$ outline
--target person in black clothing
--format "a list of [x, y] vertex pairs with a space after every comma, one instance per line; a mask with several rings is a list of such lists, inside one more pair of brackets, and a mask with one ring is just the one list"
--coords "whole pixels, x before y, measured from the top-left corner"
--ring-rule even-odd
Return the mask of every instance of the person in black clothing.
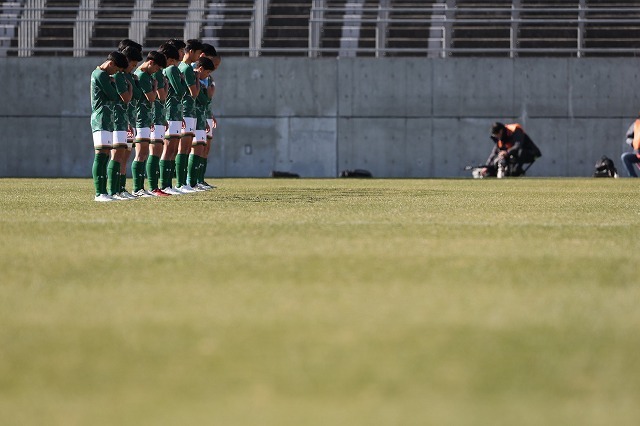
[[491, 132], [491, 138], [495, 144], [490, 155], [481, 171], [482, 175], [486, 177], [491, 176], [503, 177], [510, 176], [522, 176], [524, 173], [523, 164], [531, 163], [541, 156], [541, 152], [529, 136], [525, 132], [521, 125], [516, 123], [507, 125], [497, 122], [492, 125]]
[[630, 126], [626, 134], [626, 143], [631, 149], [631, 151], [625, 152], [621, 155], [621, 160], [629, 176], [635, 178], [639, 177], [636, 171], [636, 167], [640, 167], [640, 113], [638, 116]]

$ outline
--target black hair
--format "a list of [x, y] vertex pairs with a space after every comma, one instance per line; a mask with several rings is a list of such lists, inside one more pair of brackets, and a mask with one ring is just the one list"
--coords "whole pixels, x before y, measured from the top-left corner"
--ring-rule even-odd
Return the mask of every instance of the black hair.
[[118, 46], [118, 51], [122, 52], [125, 48], [129, 47], [133, 47], [140, 51], [142, 51], [142, 45], [130, 39], [125, 39], [121, 40]]
[[498, 133], [502, 130], [505, 129], [505, 125], [504, 124], [499, 122], [496, 122], [492, 124], [491, 130], [491, 134], [492, 136], [497, 134]]
[[128, 67], [129, 63], [125, 55], [124, 56], [121, 52], [115, 51], [109, 54], [107, 58], [108, 61], [112, 61], [119, 68], [120, 68], [124, 69]]
[[196, 67], [201, 67], [206, 70], [210, 70], [213, 71], [215, 67], [211, 59], [210, 59], [206, 57], [199, 57], [196, 63]]
[[133, 46], [129, 46], [125, 48], [120, 52], [126, 57], [128, 61], [134, 61], [139, 62], [143, 60], [142, 56], [141, 51]]
[[183, 49], [187, 46], [186, 45], [182, 40], [171, 38], [173, 39], [170, 39], [165, 43], [173, 45], [177, 50], [182, 49]]
[[203, 47], [202, 51], [205, 56], [214, 57], [218, 56], [217, 52], [214, 46], [210, 44], [206, 43], [203, 43], [202, 46]]
[[161, 53], [165, 56], [167, 60], [169, 59], [180, 60], [178, 48], [176, 48], [173, 44], [167, 43], [160, 45], [159, 52]]
[[194, 39], [187, 40], [185, 50], [190, 51], [195, 51], [199, 50], [201, 51], [203, 50], [203, 46], [201, 42], [199, 40], [195, 39]]
[[167, 65], [166, 57], [163, 53], [156, 51], [150, 51], [146, 57], [146, 61], [153, 61], [154, 63], [164, 69]]

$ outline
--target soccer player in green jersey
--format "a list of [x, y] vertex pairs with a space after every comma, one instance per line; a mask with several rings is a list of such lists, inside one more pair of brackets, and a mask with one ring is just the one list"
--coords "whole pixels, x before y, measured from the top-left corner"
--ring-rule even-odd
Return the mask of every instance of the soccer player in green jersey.
[[145, 61], [134, 73], [137, 78], [139, 87], [143, 94], [138, 101], [136, 107], [136, 120], [135, 124], [136, 132], [135, 144], [136, 154], [135, 158], [132, 164], [133, 188], [133, 195], [137, 197], [151, 197], [153, 195], [144, 189], [145, 172], [145, 166], [149, 153], [149, 145], [151, 137], [151, 127], [153, 123], [153, 105], [157, 96], [157, 82], [153, 77], [154, 74], [166, 66], [166, 59], [164, 55], [156, 51], [152, 51], [148, 53]]
[[[111, 152], [111, 159], [108, 165], [109, 191], [109, 195], [118, 200], [126, 200], [130, 198], [120, 195], [121, 189], [121, 163], [126, 160], [128, 123], [127, 106], [133, 95], [133, 88], [127, 79], [124, 74], [129, 66], [128, 59], [127, 66], [124, 70], [113, 75], [113, 79], [116, 91], [120, 94], [120, 99], [114, 102], [113, 107], [113, 148]], [[126, 60], [126, 55], [123, 55]]]
[[91, 119], [91, 126], [95, 153], [92, 171], [95, 189], [95, 201], [106, 202], [115, 200], [107, 192], [107, 166], [109, 159], [109, 152], [112, 148], [113, 142], [113, 111], [111, 107], [113, 103], [120, 99], [120, 95], [112, 84], [110, 76], [124, 70], [128, 64], [125, 56], [118, 52], [113, 52], [108, 55], [107, 59], [91, 73], [91, 104], [92, 108]]
[[172, 187], [173, 174], [175, 170], [175, 158], [178, 151], [178, 146], [180, 139], [183, 120], [182, 107], [182, 99], [186, 91], [186, 87], [182, 75], [177, 66], [180, 62], [179, 50], [171, 44], [167, 43], [160, 47], [160, 52], [165, 55], [167, 62], [167, 67], [162, 71], [167, 81], [167, 97], [165, 103], [165, 116], [167, 123], [165, 138], [166, 141], [159, 164], [160, 172], [160, 187], [162, 191], [171, 195], [179, 195], [183, 193]]
[[[164, 148], [165, 138], [165, 127], [167, 122], [165, 118], [165, 103], [167, 96], [167, 83], [162, 70], [153, 74], [153, 78], [156, 83], [156, 98], [153, 104], [152, 113], [152, 120], [150, 140], [150, 154], [147, 159], [146, 164], [146, 173], [151, 194], [155, 196], [167, 196], [171, 195], [163, 192], [159, 187], [159, 182], [160, 170], [159, 163]], [[166, 66], [166, 56], [165, 58], [165, 68]]]
[[132, 97], [126, 108], [126, 119], [128, 124], [126, 134], [126, 150], [122, 152], [122, 156], [120, 159], [120, 186], [118, 194], [122, 199], [134, 199], [137, 198], [126, 190], [126, 167], [133, 148], [136, 132], [135, 133], [136, 119], [136, 110], [138, 101], [142, 96], [142, 91], [139, 87], [137, 79], [133, 72], [137, 67], [138, 63], [142, 61], [142, 57], [141, 50], [138, 49], [138, 43], [124, 48], [121, 52], [128, 58], [129, 65], [125, 71], [124, 76], [132, 87]]
[[191, 65], [194, 62], [199, 58], [202, 52], [202, 44], [197, 40], [188, 40], [185, 47], [183, 57], [178, 67], [183, 76], [183, 79], [187, 87], [187, 91], [182, 99], [183, 115], [183, 119], [184, 125], [176, 159], [176, 165], [177, 189], [185, 193], [192, 193], [196, 191], [187, 183], [188, 158], [191, 150], [195, 134], [197, 117], [195, 100], [200, 91], [199, 81]]
[[188, 177], [188, 184], [197, 191], [201, 191], [212, 189], [212, 187], [204, 185], [204, 154], [207, 143], [207, 129], [209, 125], [207, 119], [211, 116], [209, 106], [215, 89], [210, 76], [215, 68], [212, 53], [216, 52], [211, 45], [204, 44], [202, 53], [198, 61], [192, 64], [200, 83], [201, 90], [196, 98], [196, 112], [197, 116], [195, 136], [189, 158]]
[[[206, 189], [213, 189], [215, 187], [207, 183], [204, 179], [208, 162], [208, 158], [211, 148], [213, 140], [213, 134], [214, 130], [217, 126], [217, 121], [211, 111], [210, 107], [216, 88], [216, 84], [213, 78], [213, 74], [209, 77], [207, 90], [209, 99], [209, 103], [206, 107], [204, 111], [207, 123], [206, 130], [206, 141], [207, 141], [202, 154], [201, 165], [201, 169], [198, 175], [199, 179], [197, 186]], [[203, 46], [203, 55], [211, 59], [214, 65], [214, 71], [217, 70], [221, 63], [221, 58], [214, 46], [205, 43]]]

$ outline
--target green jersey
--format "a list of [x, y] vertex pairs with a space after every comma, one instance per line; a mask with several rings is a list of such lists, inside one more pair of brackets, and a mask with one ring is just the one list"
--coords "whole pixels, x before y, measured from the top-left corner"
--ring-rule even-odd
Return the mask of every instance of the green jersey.
[[[201, 130], [206, 130], [206, 125], [207, 113], [209, 112], [209, 108], [211, 101], [207, 93], [207, 88], [212, 81], [208, 78], [205, 82], [201, 81], [201, 89], [196, 99], [196, 116], [197, 120], [196, 129]], [[210, 116], [210, 112], [208, 115]]]
[[190, 64], [181, 61], [178, 67], [180, 71], [184, 76], [184, 81], [186, 89], [186, 92], [182, 100], [183, 114], [186, 117], [196, 117], [195, 112], [195, 99], [191, 95], [187, 87], [189, 87], [196, 84], [197, 77], [194, 70]]
[[131, 84], [133, 89], [131, 101], [127, 104], [127, 114], [129, 123], [132, 127], [136, 127], [137, 117], [136, 119], [137, 105], [142, 95], [142, 91], [139, 86], [134, 74], [130, 73], [125, 73], [125, 76]]
[[166, 76], [169, 84], [167, 98], [165, 104], [165, 117], [167, 121], [182, 121], [183, 117], [182, 108], [182, 99], [185, 93], [186, 87], [181, 74], [177, 66], [172, 65], [165, 68], [163, 71], [164, 76]]
[[[129, 121], [127, 113], [127, 104], [118, 95], [118, 99], [114, 102], [113, 117], [114, 126], [113, 131], [127, 131], [128, 129]], [[127, 79], [124, 73], [119, 72], [113, 75], [115, 88], [118, 94], [124, 93], [128, 91]]]
[[147, 99], [146, 94], [147, 93], [153, 92], [153, 82], [154, 80], [152, 76], [139, 68], [135, 72], [135, 74], [138, 78], [138, 86], [140, 89], [142, 94], [136, 105], [136, 128], [150, 128], [153, 123], [153, 103]]
[[[165, 110], [164, 101], [161, 101], [157, 96], [153, 106], [153, 123], [157, 125], [165, 125], [166, 121], [165, 116]], [[162, 70], [161, 70], [153, 74], [153, 78], [157, 81], [157, 89], [164, 89], [164, 76]]]
[[113, 131], [113, 103], [121, 98], [112, 84], [109, 74], [98, 67], [91, 73], [91, 105], [92, 109], [91, 118], [91, 124], [92, 132], [99, 131]]

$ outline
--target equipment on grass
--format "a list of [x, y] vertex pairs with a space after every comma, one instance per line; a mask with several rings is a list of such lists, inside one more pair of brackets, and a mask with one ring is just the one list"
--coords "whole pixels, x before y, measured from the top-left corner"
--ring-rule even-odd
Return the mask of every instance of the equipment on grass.
[[298, 174], [294, 173], [281, 171], [273, 170], [270, 175], [270, 177], [275, 178], [297, 178], [301, 177]]
[[339, 177], [346, 178], [371, 178], [373, 174], [369, 171], [364, 169], [355, 169], [353, 170], [344, 170], [340, 173]]
[[[506, 167], [503, 168], [498, 166], [486, 165], [479, 165], [475, 166], [469, 165], [464, 167], [464, 171], [471, 171], [473, 178], [479, 179], [489, 177], [495, 177], [499, 178], [508, 177], [524, 177], [528, 169], [532, 166], [535, 161], [535, 159], [527, 163], [507, 163]], [[486, 172], [484, 175], [481, 171], [486, 168]]]
[[595, 165], [595, 171], [592, 177], [610, 177], [617, 178], [618, 176], [617, 170], [614, 164], [613, 160], [603, 155], [600, 160], [597, 161]]

